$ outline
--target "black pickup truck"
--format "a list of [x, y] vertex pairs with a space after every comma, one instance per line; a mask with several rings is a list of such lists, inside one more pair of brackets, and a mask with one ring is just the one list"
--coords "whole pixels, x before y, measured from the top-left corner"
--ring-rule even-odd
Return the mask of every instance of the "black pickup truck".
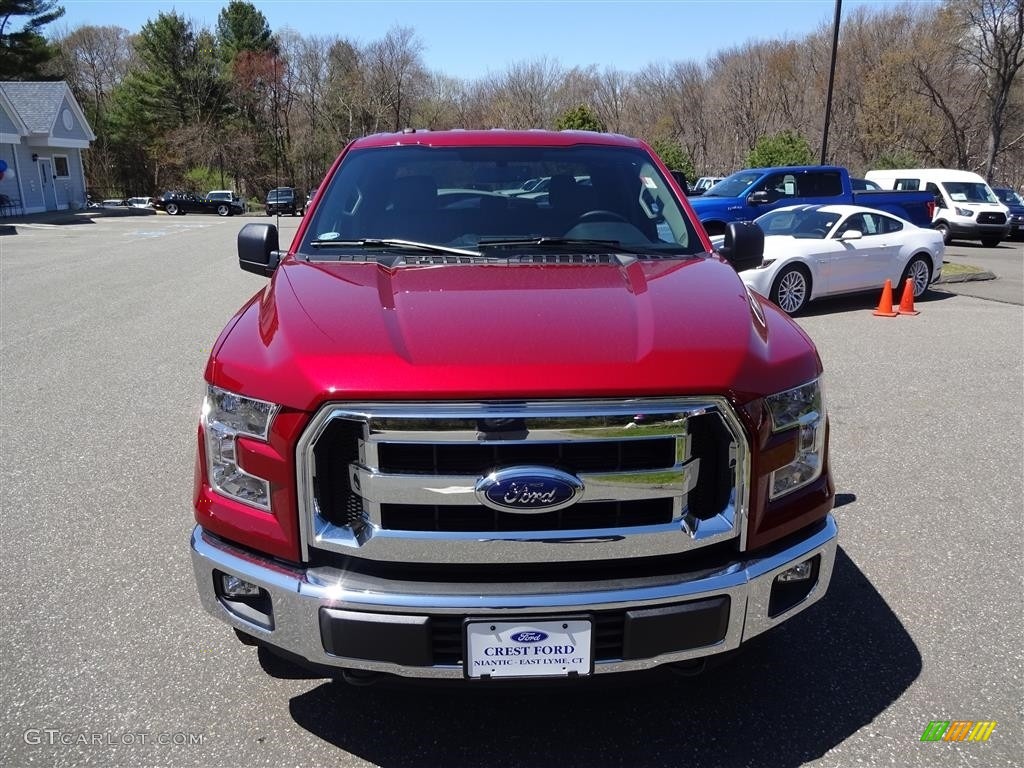
[[242, 214], [244, 209], [240, 202], [202, 197], [189, 193], [169, 191], [157, 198], [154, 203], [154, 208], [165, 211], [169, 215], [182, 215], [186, 213], [207, 213], [228, 216]]

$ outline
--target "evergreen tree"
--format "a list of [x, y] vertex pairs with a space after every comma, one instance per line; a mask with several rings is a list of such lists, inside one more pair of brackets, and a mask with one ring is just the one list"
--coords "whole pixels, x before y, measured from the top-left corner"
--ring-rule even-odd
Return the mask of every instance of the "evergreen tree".
[[696, 174], [693, 162], [686, 154], [678, 142], [663, 138], [656, 138], [651, 143], [651, 147], [670, 170], [682, 172], [690, 184], [696, 178]]
[[232, 0], [219, 14], [216, 27], [216, 36], [222, 58], [227, 62], [232, 62], [241, 51], [261, 53], [267, 52], [278, 53], [278, 47], [265, 16], [252, 4], [243, 0]]
[[776, 134], [759, 138], [747, 158], [747, 167], [773, 167], [797, 165], [809, 165], [814, 164], [814, 158], [808, 142], [800, 135], [787, 130]]
[[559, 130], [583, 130], [600, 132], [604, 132], [605, 128], [595, 112], [586, 105], [580, 105], [568, 111], [557, 120], [556, 127]]
[[[40, 32], [43, 27], [64, 15], [66, 9], [57, 5], [55, 0], [0, 0], [0, 80], [27, 80], [40, 79], [45, 76], [44, 67], [57, 54]], [[14, 18], [28, 16], [27, 20], [19, 30], [15, 27]]]

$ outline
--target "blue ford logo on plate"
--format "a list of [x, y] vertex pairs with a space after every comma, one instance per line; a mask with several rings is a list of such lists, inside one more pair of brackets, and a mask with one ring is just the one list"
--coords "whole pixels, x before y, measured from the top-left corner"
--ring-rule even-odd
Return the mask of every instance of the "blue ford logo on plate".
[[510, 636], [511, 640], [518, 643], [536, 643], [544, 641], [549, 637], [547, 633], [540, 631], [521, 631], [515, 633]]
[[506, 512], [525, 514], [555, 511], [570, 506], [581, 497], [584, 487], [582, 481], [573, 475], [556, 469], [541, 467], [515, 467], [496, 471], [478, 481], [475, 488], [476, 496], [481, 503], [493, 509]]

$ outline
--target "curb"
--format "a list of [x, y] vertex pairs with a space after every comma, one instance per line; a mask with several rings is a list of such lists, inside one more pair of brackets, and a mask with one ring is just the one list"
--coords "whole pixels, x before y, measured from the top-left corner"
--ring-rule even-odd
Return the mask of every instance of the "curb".
[[998, 277], [993, 273], [989, 271], [980, 271], [976, 272], [970, 272], [954, 274], [947, 277], [943, 276], [932, 285], [935, 285], [979, 281], [995, 280]]

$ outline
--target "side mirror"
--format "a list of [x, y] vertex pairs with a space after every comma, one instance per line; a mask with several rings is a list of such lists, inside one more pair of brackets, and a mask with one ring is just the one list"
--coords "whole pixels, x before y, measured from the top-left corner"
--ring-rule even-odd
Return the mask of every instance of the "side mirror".
[[750, 194], [747, 199], [749, 203], [754, 205], [761, 204], [766, 204], [770, 202], [768, 192], [764, 190], [759, 190]]
[[278, 230], [274, 225], [258, 223], [248, 223], [240, 230], [237, 237], [237, 246], [240, 268], [244, 271], [268, 277], [274, 273], [280, 261], [279, 241]]
[[864, 236], [859, 230], [847, 230], [840, 236], [840, 240], [844, 241], [860, 239]]
[[764, 248], [764, 233], [760, 226], [753, 222], [732, 222], [727, 225], [724, 236], [724, 240], [719, 249], [719, 254], [731, 264], [738, 273], [758, 266], [762, 263]]

